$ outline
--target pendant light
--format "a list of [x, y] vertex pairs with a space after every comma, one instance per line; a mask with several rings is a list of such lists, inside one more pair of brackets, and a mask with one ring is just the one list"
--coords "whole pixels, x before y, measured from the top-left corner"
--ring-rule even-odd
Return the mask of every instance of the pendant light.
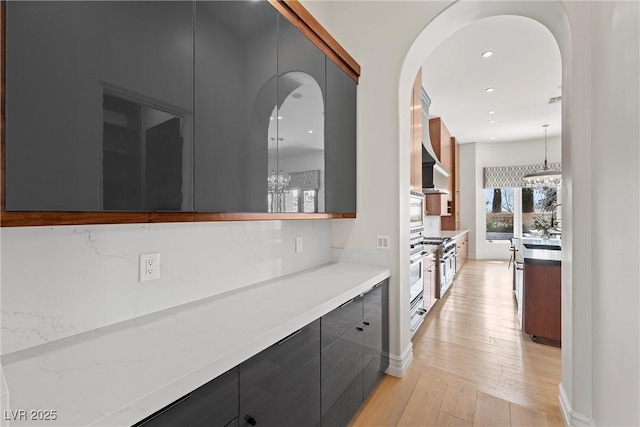
[[523, 176], [524, 186], [529, 188], [538, 187], [558, 188], [561, 184], [561, 171], [550, 170], [548, 167], [547, 156], [547, 131], [548, 123], [542, 126], [545, 130], [545, 155], [543, 169]]

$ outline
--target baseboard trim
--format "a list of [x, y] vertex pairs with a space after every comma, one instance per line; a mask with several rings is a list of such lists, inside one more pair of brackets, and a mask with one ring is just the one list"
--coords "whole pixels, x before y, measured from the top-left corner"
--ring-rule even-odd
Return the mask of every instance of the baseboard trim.
[[576, 412], [572, 408], [565, 390], [562, 384], [560, 384], [559, 389], [559, 399], [560, 407], [563, 418], [565, 422], [568, 426], [584, 426], [595, 427], [596, 425], [593, 420], [593, 419], [583, 414]]
[[395, 377], [402, 378], [413, 360], [412, 344], [410, 341], [408, 345], [405, 349], [400, 356], [389, 354], [389, 365], [385, 373]]

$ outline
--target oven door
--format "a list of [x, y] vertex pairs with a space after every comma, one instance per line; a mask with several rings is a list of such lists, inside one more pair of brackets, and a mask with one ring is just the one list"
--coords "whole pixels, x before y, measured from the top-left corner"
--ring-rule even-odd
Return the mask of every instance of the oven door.
[[424, 284], [423, 269], [424, 257], [421, 252], [419, 252], [411, 257], [410, 262], [410, 301], [412, 306], [416, 299], [424, 293]]

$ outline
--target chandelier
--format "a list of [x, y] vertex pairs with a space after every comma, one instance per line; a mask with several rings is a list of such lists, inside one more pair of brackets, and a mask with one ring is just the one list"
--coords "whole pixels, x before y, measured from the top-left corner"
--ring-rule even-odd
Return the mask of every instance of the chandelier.
[[543, 169], [523, 176], [524, 186], [528, 188], [541, 187], [558, 188], [561, 184], [561, 171], [550, 170], [548, 167], [547, 156], [547, 131], [548, 123], [542, 126], [545, 130], [545, 152]]
[[271, 170], [268, 175], [268, 192], [276, 192], [280, 193], [284, 192], [286, 188], [289, 184], [291, 180], [291, 176], [287, 173], [281, 170], [279, 171]]

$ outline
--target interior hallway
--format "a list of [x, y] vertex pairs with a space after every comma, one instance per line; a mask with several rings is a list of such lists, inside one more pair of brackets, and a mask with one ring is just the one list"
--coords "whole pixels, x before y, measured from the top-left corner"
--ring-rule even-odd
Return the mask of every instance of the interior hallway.
[[561, 349], [536, 343], [520, 331], [512, 289], [511, 274], [506, 261], [486, 261], [468, 260], [459, 273], [447, 296], [438, 302], [413, 339], [414, 361], [403, 379], [386, 376], [350, 423], [354, 426], [564, 426], [558, 403], [558, 388], [561, 372]]

